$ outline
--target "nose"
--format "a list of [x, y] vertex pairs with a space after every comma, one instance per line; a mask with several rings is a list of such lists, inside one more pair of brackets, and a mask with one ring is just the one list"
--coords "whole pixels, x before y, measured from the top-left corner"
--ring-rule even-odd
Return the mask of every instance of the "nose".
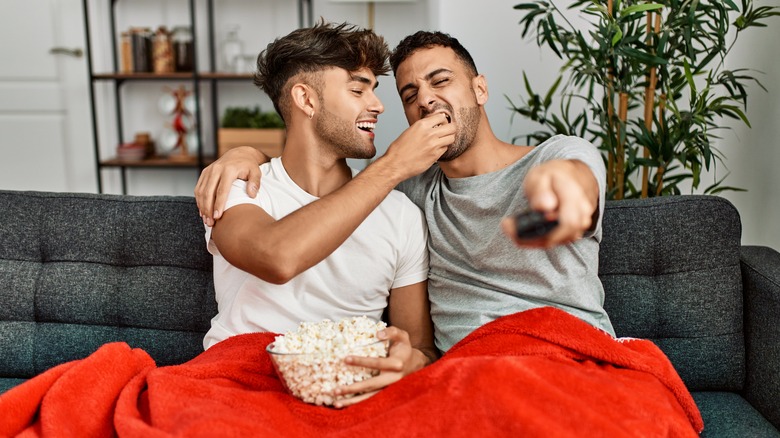
[[372, 93], [373, 98], [371, 102], [369, 103], [368, 110], [373, 113], [380, 114], [384, 112], [384, 107], [381, 101], [377, 95]]
[[418, 90], [417, 99], [417, 104], [419, 108], [420, 112], [420, 117], [423, 118], [429, 114], [433, 109], [436, 103], [436, 99], [434, 93], [426, 87], [422, 87]]

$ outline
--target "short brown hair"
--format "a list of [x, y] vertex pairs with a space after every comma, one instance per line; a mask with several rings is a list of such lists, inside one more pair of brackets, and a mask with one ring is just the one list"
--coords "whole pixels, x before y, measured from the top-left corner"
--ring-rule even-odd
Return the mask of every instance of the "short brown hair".
[[289, 94], [289, 80], [303, 73], [310, 77], [305, 80], [316, 89], [321, 92], [322, 83], [317, 73], [330, 68], [341, 68], [349, 72], [354, 72], [363, 68], [371, 70], [375, 76], [386, 75], [390, 70], [388, 64], [389, 49], [384, 38], [367, 29], [363, 29], [347, 23], [335, 24], [322, 20], [312, 27], [298, 29], [283, 37], [278, 38], [272, 42], [259, 54], [257, 62], [257, 71], [254, 76], [254, 83], [270, 97], [277, 112], [287, 121], [290, 109]]
[[419, 31], [414, 34], [408, 36], [403, 39], [394, 50], [390, 57], [390, 63], [394, 74], [396, 73], [399, 65], [416, 51], [422, 49], [427, 49], [439, 46], [452, 49], [458, 57], [471, 72], [475, 76], [479, 74], [475, 63], [471, 55], [457, 39], [445, 33], [436, 31]]

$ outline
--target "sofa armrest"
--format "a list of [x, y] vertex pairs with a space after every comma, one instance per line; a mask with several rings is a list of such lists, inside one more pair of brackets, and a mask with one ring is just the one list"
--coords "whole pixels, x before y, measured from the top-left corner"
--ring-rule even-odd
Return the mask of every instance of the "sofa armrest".
[[780, 429], [780, 405], [777, 401], [780, 397], [780, 315], [780, 261], [780, 253], [771, 248], [759, 246], [742, 246], [741, 251], [741, 269], [743, 278], [746, 346], [746, 361], [747, 375], [744, 393], [745, 398], [777, 428]]

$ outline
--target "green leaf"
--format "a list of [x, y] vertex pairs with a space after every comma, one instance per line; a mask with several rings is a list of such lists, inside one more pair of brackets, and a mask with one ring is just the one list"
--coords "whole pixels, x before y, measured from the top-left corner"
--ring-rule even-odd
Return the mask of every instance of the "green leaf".
[[730, 9], [734, 11], [739, 11], [739, 9], [736, 5], [732, 0], [723, 0], [723, 1], [729, 8]]
[[559, 76], [546, 95], [543, 104], [545, 107], [549, 107], [551, 103], [552, 99], [552, 97], [560, 84], [561, 80], [562, 80], [562, 76]]
[[652, 65], [664, 65], [668, 63], [667, 60], [654, 54], [643, 51], [638, 50], [630, 47], [624, 47], [618, 50], [618, 52], [626, 55], [631, 58]]
[[690, 88], [692, 90], [692, 94], [696, 95], [696, 87], [693, 76], [691, 73], [690, 66], [687, 59], [684, 59], [683, 62], [685, 74], [686, 81], [687, 81]]
[[513, 9], [520, 10], [536, 10], [540, 9], [540, 5], [533, 3], [522, 3], [524, 4], [519, 4], [514, 6]]
[[635, 13], [661, 9], [661, 8], [665, 7], [661, 4], [655, 3], [646, 3], [644, 4], [639, 4], [630, 6], [620, 11], [620, 16], [627, 16]]
[[623, 33], [621, 29], [617, 28], [615, 33], [612, 38], [611, 42], [611, 46], [615, 46], [622, 39]]

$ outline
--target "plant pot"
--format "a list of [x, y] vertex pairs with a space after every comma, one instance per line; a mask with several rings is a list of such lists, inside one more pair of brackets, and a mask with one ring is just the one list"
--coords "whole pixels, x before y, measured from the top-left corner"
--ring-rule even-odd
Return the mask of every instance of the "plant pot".
[[269, 157], [275, 157], [281, 155], [283, 148], [286, 135], [285, 129], [256, 129], [234, 128], [220, 128], [218, 131], [218, 157], [223, 155], [227, 151], [233, 148], [241, 146], [250, 146], [259, 150]]

